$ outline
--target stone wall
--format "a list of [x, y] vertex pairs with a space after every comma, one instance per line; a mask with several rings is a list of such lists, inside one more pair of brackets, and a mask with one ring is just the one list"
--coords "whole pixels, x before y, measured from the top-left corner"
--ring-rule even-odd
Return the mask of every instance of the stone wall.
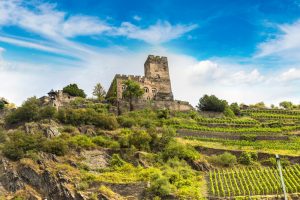
[[[154, 109], [168, 109], [174, 111], [181, 111], [183, 112], [193, 110], [194, 108], [187, 102], [175, 100], [176, 101], [153, 101], [143, 100], [139, 99], [141, 100], [135, 100], [133, 106], [134, 104], [134, 110], [147, 109], [145, 108]], [[117, 105], [120, 113], [128, 112], [129, 110], [129, 102], [121, 100], [119, 100]]]

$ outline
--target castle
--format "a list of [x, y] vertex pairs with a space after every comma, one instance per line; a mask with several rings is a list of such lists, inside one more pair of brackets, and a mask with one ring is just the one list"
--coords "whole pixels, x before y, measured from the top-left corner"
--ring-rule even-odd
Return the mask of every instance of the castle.
[[135, 109], [143, 108], [147, 106], [158, 108], [167, 108], [173, 110], [187, 111], [194, 108], [187, 102], [174, 100], [171, 86], [171, 82], [169, 73], [169, 69], [167, 57], [164, 57], [149, 55], [144, 65], [144, 76], [124, 75], [117, 74], [114, 78], [110, 87], [107, 93], [107, 99], [113, 99], [114, 103], [118, 106], [124, 107], [126, 103], [123, 99], [122, 93], [126, 88], [124, 82], [128, 80], [132, 80], [140, 84], [140, 87], [144, 89], [144, 94], [140, 99], [136, 99], [135, 104]]

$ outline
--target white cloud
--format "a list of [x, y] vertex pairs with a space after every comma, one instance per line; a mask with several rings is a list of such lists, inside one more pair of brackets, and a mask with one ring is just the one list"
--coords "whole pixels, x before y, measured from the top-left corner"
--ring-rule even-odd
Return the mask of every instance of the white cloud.
[[263, 75], [255, 68], [251, 70], [252, 67], [247, 67], [251, 69], [247, 71], [240, 68], [245, 68], [245, 66], [239, 66], [231, 67], [233, 63], [220, 62], [208, 60], [204, 60], [197, 63], [191, 67], [190, 72], [192, 79], [195, 83], [199, 83], [216, 82], [220, 84], [226, 85], [245, 84], [256, 84], [264, 80]]
[[73, 16], [69, 18], [63, 23], [63, 35], [67, 37], [73, 37], [79, 35], [94, 35], [99, 34], [103, 32], [111, 30], [111, 27], [98, 19], [94, 17], [82, 16]]
[[[45, 3], [36, 1], [30, 1], [29, 3], [23, 0], [0, 0], [0, 26], [18, 26], [30, 32], [33, 32], [53, 41], [65, 44], [67, 42], [66, 38], [72, 38], [78, 36], [87, 36], [104, 34], [110, 36], [124, 36], [132, 39], [136, 39], [144, 41], [150, 44], [160, 44], [180, 37], [184, 34], [196, 28], [196, 25], [185, 25], [179, 24], [171, 25], [168, 21], [161, 22], [159, 21], [155, 24], [145, 28], [142, 28], [128, 22], [123, 22], [120, 27], [110, 25], [96, 17], [80, 15], [74, 15], [70, 16], [65, 12], [57, 10], [54, 4]], [[135, 20], [140, 20], [140, 16], [135, 16]]]
[[[289, 84], [289, 80], [281, 81], [273, 79], [274, 75], [280, 77], [281, 72], [276, 72], [275, 75], [269, 74], [263, 74], [254, 68], [243, 69], [245, 66], [232, 63], [232, 61], [204, 60], [200, 61], [190, 56], [172, 53], [165, 49], [155, 49], [157, 48], [141, 52], [136, 52], [113, 50], [111, 52], [101, 53], [90, 57], [75, 66], [71, 63], [62, 63], [57, 65], [57, 68], [52, 68], [50, 64], [41, 64], [33, 63], [8, 61], [0, 60], [0, 77], [2, 84], [0, 84], [0, 96], [3, 96], [19, 105], [24, 100], [28, 97], [35, 95], [39, 97], [46, 94], [51, 89], [60, 89], [64, 86], [70, 83], [76, 83], [85, 90], [89, 97], [93, 87], [97, 82], [101, 82], [107, 90], [116, 73], [125, 74], [143, 75], [143, 64], [149, 52], [155, 55], [162, 55], [168, 57], [173, 92], [176, 99], [186, 100], [195, 105], [201, 96], [205, 94], [214, 94], [231, 102], [236, 102], [253, 103], [261, 101], [268, 103], [277, 103], [283, 100], [289, 99], [298, 103], [300, 98], [300, 88], [293, 84]], [[231, 68], [227, 66], [235, 66]]]
[[38, 41], [27, 41], [24, 38], [20, 39], [10, 37], [0, 36], [0, 41], [3, 42], [13, 44], [15, 45], [39, 50], [44, 51], [55, 53], [62, 53], [66, 54], [67, 53], [55, 47], [51, 47], [51, 45], [50, 44], [46, 45], [42, 44], [39, 44]]
[[298, 56], [300, 52], [300, 20], [297, 21], [291, 24], [284, 24], [278, 25], [278, 28], [279, 32], [274, 38], [259, 44], [258, 49], [257, 56], [261, 57], [266, 56], [272, 55], [283, 56], [294, 57], [298, 57]]
[[166, 21], [158, 21], [157, 23], [146, 28], [142, 28], [135, 25], [129, 22], [123, 22], [120, 27], [115, 29], [115, 31], [111, 33], [116, 35], [125, 36], [131, 39], [136, 39], [144, 41], [148, 43], [156, 45], [159, 44], [167, 42], [174, 39], [179, 38], [186, 33], [191, 31], [198, 27], [195, 24], [191, 25], [180, 25], [182, 24], [172, 25]]
[[283, 72], [282, 73], [279, 77], [280, 82], [281, 81], [285, 81], [300, 80], [300, 69], [298, 68], [299, 69], [295, 68], [291, 68]]
[[111, 28], [103, 22], [98, 19], [94, 17], [85, 16], [81, 15], [75, 15], [68, 18], [66, 13], [61, 11], [56, 10], [54, 4], [44, 3], [39, 2], [31, 5], [30, 10], [26, 5], [29, 3], [21, 0], [0, 0], [0, 25], [13, 25], [18, 26], [27, 30], [41, 35], [50, 38], [54, 39], [58, 39], [61, 37], [73, 37], [83, 35], [88, 35], [99, 34]]
[[136, 15], [132, 17], [134, 18], [133, 19], [137, 21], [141, 21], [142, 19], [140, 16]]

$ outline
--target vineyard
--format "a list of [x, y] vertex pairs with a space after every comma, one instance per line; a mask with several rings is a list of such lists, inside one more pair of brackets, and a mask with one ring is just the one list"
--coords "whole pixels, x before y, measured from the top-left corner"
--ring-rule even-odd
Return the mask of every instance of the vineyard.
[[[218, 170], [210, 171], [208, 177], [209, 194], [213, 197], [223, 197], [244, 196], [267, 195], [277, 195], [282, 194], [278, 170], [276, 168], [268, 167], [262, 168], [244, 168], [222, 169]], [[298, 164], [296, 165], [288, 166], [283, 169], [284, 180], [285, 182], [287, 193], [300, 193], [300, 165]]]

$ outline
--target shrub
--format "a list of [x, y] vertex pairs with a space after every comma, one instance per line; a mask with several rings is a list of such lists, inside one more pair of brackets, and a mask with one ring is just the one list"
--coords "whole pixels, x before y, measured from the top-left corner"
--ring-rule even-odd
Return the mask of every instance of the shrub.
[[133, 118], [131, 118], [124, 116], [120, 116], [119, 118], [118, 116], [118, 121], [121, 126], [125, 128], [130, 128], [138, 124], [136, 122]]
[[78, 88], [77, 84], [69, 84], [69, 85], [64, 87], [63, 90], [63, 92], [75, 97], [80, 97], [85, 98], [86, 96], [86, 95], [83, 90]]
[[5, 105], [5, 103], [4, 102], [0, 100], [0, 110], [4, 109]]
[[14, 132], [9, 135], [9, 141], [4, 144], [3, 152], [5, 156], [13, 160], [18, 160], [24, 157], [27, 152], [30, 151], [37, 151], [43, 148], [43, 145], [46, 138], [41, 134], [39, 134], [29, 135], [19, 131], [18, 132]]
[[233, 112], [235, 115], [240, 116], [241, 115], [241, 111], [239, 105], [236, 103], [232, 103], [231, 105], [230, 103], [230, 108]]
[[73, 109], [67, 108], [69, 109], [61, 109], [57, 114], [57, 118], [60, 122], [68, 124], [77, 125], [87, 124], [88, 125], [94, 125], [97, 127], [112, 130], [116, 129], [119, 125], [115, 116], [106, 114], [98, 113], [93, 109], [89, 108]]
[[227, 107], [223, 110], [225, 111], [223, 112], [226, 117], [230, 117], [231, 118], [235, 117], [235, 115], [233, 111], [232, 111], [230, 107], [226, 106]]
[[0, 143], [3, 143], [7, 141], [7, 137], [6, 133], [2, 130], [0, 128]]
[[42, 107], [39, 111], [39, 118], [42, 119], [51, 119], [55, 116], [56, 112], [56, 108], [52, 106], [44, 106], [46, 107]]
[[[267, 159], [263, 161], [262, 160], [262, 164], [272, 166], [277, 167], [277, 162], [275, 157], [271, 157]], [[280, 158], [280, 162], [282, 167], [285, 167], [290, 165], [290, 161], [287, 159], [283, 157], [284, 158]]]
[[171, 140], [166, 146], [163, 151], [162, 153], [163, 159], [168, 160], [169, 158], [173, 158], [176, 157], [180, 159], [193, 160], [195, 160], [199, 158], [200, 156], [198, 152], [191, 146], [190, 146], [183, 144], [180, 143], [175, 140]]
[[44, 143], [43, 150], [46, 152], [54, 154], [60, 156], [65, 155], [68, 151], [69, 149], [66, 141], [60, 138], [56, 138], [48, 140]]
[[152, 139], [152, 138], [147, 131], [143, 130], [135, 130], [129, 137], [129, 142], [130, 146], [133, 145], [138, 149], [141, 150], [146, 150], [146, 151], [150, 150], [150, 143]]
[[120, 144], [116, 141], [114, 141], [110, 138], [103, 136], [97, 136], [92, 138], [93, 143], [94, 143], [99, 146], [111, 148], [116, 149], [120, 148]]
[[251, 154], [247, 152], [243, 152], [240, 156], [239, 159], [239, 163], [246, 165], [250, 165], [252, 163], [252, 159]]
[[158, 110], [157, 113], [157, 117], [160, 119], [168, 119], [170, 116], [170, 110], [166, 109], [162, 109], [164, 110]]
[[10, 124], [8, 125], [15, 124], [21, 122], [26, 122], [33, 121], [38, 119], [39, 112], [40, 102], [36, 97], [31, 97], [24, 102], [21, 107], [18, 108], [6, 116], [5, 120], [6, 124]]
[[225, 153], [218, 155], [212, 156], [210, 157], [210, 161], [215, 164], [226, 167], [230, 167], [237, 163], [237, 161], [236, 156], [231, 154], [232, 153], [226, 152]]
[[113, 154], [111, 158], [109, 163], [111, 167], [121, 167], [125, 165], [127, 163], [122, 159], [120, 158], [119, 154]]
[[118, 139], [119, 142], [121, 147], [126, 148], [133, 146], [139, 150], [143, 150], [148, 151], [150, 150], [150, 143], [152, 142], [152, 138], [150, 134], [147, 131], [143, 130], [138, 130], [122, 129], [120, 133]]
[[169, 180], [165, 177], [160, 174], [154, 174], [151, 181], [151, 185], [149, 189], [149, 190], [152, 194], [157, 195], [163, 197], [168, 195], [174, 190], [174, 186], [170, 184]]
[[208, 96], [209, 95], [204, 95], [199, 101], [197, 107], [199, 111], [210, 111], [219, 112], [223, 112], [228, 105], [227, 101], [219, 99], [215, 96], [214, 95]]
[[51, 106], [42, 106], [40, 100], [35, 97], [31, 97], [24, 102], [21, 107], [18, 108], [7, 115], [5, 119], [6, 124], [10, 125], [15, 124], [22, 122], [26, 122], [35, 121], [43, 119], [50, 119], [54, 117], [56, 112], [55, 108]]
[[69, 143], [70, 147], [78, 149], [90, 149], [94, 147], [95, 147], [95, 145], [92, 141], [91, 138], [85, 135], [77, 135], [69, 139]]
[[253, 142], [257, 140], [257, 135], [253, 134], [244, 134], [240, 136], [240, 139], [243, 140]]

